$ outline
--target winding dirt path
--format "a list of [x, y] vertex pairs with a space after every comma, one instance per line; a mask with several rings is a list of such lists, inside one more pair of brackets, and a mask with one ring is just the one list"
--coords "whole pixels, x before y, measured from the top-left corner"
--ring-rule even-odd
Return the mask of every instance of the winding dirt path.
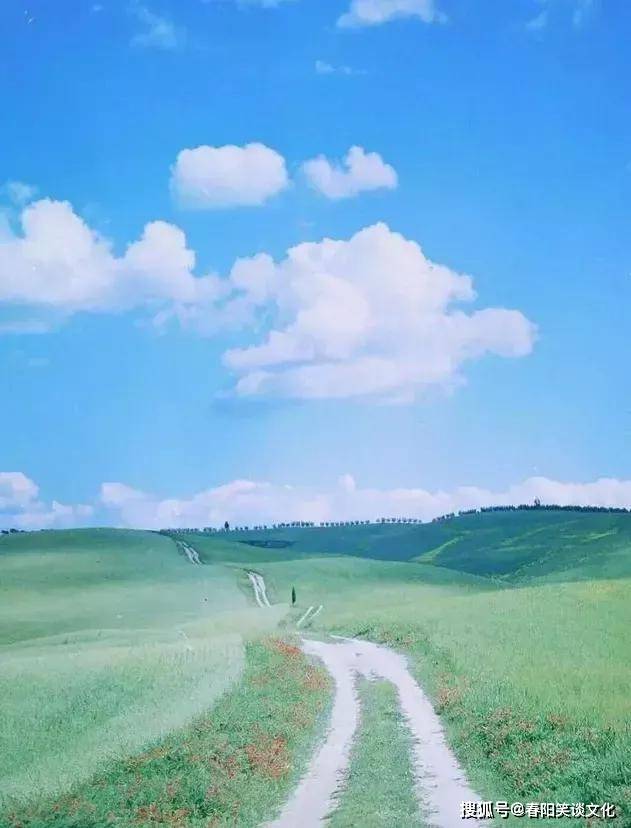
[[201, 561], [198, 553], [196, 549], [184, 541], [176, 540], [176, 544], [179, 549], [183, 552], [191, 564], [201, 565]]
[[271, 605], [268, 598], [266, 590], [266, 585], [263, 577], [258, 573], [251, 571], [247, 571], [248, 577], [252, 585], [256, 602], [261, 607], [270, 607]]
[[294, 793], [283, 809], [278, 819], [269, 824], [269, 828], [310, 828], [321, 825], [334, 806], [334, 796], [343, 779], [343, 775], [348, 765], [352, 740], [358, 725], [359, 711], [355, 677], [348, 664], [348, 654], [344, 646], [327, 644], [315, 641], [303, 640], [303, 651], [319, 658], [335, 680], [335, 694], [327, 738], [312, 759], [306, 775], [302, 779]]
[[[360, 715], [356, 684], [357, 676], [387, 680], [396, 687], [402, 714], [413, 738], [413, 761], [418, 799], [425, 823], [436, 828], [461, 828], [460, 802], [480, 799], [468, 783], [454, 755], [447, 744], [441, 722], [424, 692], [411, 675], [405, 657], [389, 648], [367, 641], [336, 637], [334, 643], [303, 639], [303, 651], [321, 660], [333, 678], [335, 685], [335, 695], [326, 739], [313, 756], [307, 771], [276, 820], [268, 824], [268, 828], [318, 828], [336, 807], [338, 794], [344, 785], [354, 736], [357, 730]], [[247, 571], [259, 607], [270, 606], [263, 577], [256, 572]], [[315, 609], [311, 606], [299, 621], [304, 621]], [[311, 618], [321, 611], [320, 605]]]
[[411, 675], [404, 657], [388, 648], [369, 642], [352, 639], [336, 639], [335, 643], [303, 640], [304, 651], [321, 659], [335, 681], [335, 699], [326, 740], [313, 757], [308, 770], [277, 820], [269, 824], [270, 828], [293, 828], [297, 825], [307, 828], [321, 826], [336, 804], [336, 795], [343, 784], [349, 762], [350, 750], [359, 719], [359, 705], [355, 686], [358, 675], [390, 681], [397, 689], [402, 713], [414, 740], [413, 757], [418, 797], [425, 821], [436, 828], [461, 828], [460, 802], [480, 799], [467, 783], [463, 772], [446, 742], [441, 723], [427, 697]]

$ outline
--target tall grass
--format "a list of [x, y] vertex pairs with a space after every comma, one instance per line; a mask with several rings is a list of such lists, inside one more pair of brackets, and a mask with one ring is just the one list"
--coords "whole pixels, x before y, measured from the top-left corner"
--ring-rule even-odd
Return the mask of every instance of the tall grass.
[[[454, 579], [454, 583], [423, 582], [417, 570], [406, 580], [405, 570], [414, 565], [379, 564], [391, 569], [390, 577], [375, 578], [374, 562], [356, 561], [351, 578], [348, 559], [285, 563], [261, 564], [261, 569], [282, 595], [294, 583], [304, 603], [325, 604], [312, 629], [381, 640], [409, 654], [413, 670], [426, 687], [447, 724], [452, 744], [480, 793], [496, 800], [615, 802], [621, 810], [619, 825], [631, 824], [631, 695], [631, 666], [628, 631], [631, 627], [631, 580], [578, 581], [480, 590], [475, 583]], [[428, 573], [435, 567], [418, 565]]]
[[0, 545], [0, 806], [64, 790], [93, 774], [105, 761], [135, 753], [208, 709], [223, 691], [237, 680], [243, 668], [244, 640], [255, 631], [274, 628], [283, 610], [256, 616], [236, 583], [233, 571], [220, 566], [193, 567], [180, 555], [172, 541], [154, 534], [96, 530], [72, 533], [44, 533], [3, 538]]
[[237, 825], [241, 828], [255, 828], [279, 809], [309, 758], [331, 692], [325, 670], [310, 665], [297, 647], [272, 637], [246, 644], [245, 669], [239, 682], [218, 700], [211, 712], [196, 717], [189, 725], [147, 745], [146, 749], [128, 758], [108, 761], [89, 782], [74, 785], [66, 794], [56, 797], [39, 796], [32, 804], [18, 805], [0, 814], [0, 825], [12, 828], [93, 828], [113, 825], [122, 828], [167, 825], [177, 828], [202, 828]]

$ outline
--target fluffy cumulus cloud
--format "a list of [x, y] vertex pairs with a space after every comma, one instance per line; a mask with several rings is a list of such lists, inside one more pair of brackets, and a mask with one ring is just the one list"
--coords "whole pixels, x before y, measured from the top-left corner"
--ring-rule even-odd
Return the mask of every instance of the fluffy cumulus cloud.
[[12, 508], [22, 508], [35, 500], [39, 492], [37, 485], [22, 472], [0, 472], [0, 510], [6, 511]]
[[260, 143], [251, 143], [244, 146], [227, 145], [219, 147], [201, 146], [191, 149], [185, 149], [180, 152], [172, 169], [171, 182], [172, 193], [180, 206], [192, 209], [206, 209], [260, 205], [290, 185], [284, 157], [276, 151]]
[[75, 313], [133, 311], [161, 326], [173, 320], [208, 337], [228, 328], [243, 330], [242, 346], [223, 353], [224, 363], [235, 376], [235, 395], [304, 398], [377, 398], [389, 402], [409, 402], [430, 385], [450, 386], [461, 381], [461, 366], [486, 354], [517, 358], [531, 352], [536, 327], [517, 310], [486, 308], [465, 312], [460, 305], [476, 299], [471, 278], [429, 260], [418, 245], [380, 223], [363, 229], [349, 239], [303, 243], [290, 249], [280, 262], [264, 253], [236, 261], [227, 277], [194, 274], [196, 258], [180, 228], [159, 220], [146, 225], [141, 237], [117, 255], [109, 241], [87, 225], [67, 202], [40, 199], [21, 209], [21, 232], [14, 232], [8, 223], [0, 234], [0, 331], [44, 331]]
[[123, 311], [140, 307], [158, 310], [166, 307], [180, 309], [193, 305], [197, 308], [213, 302], [220, 287], [215, 277], [196, 278], [193, 274], [195, 255], [187, 246], [183, 231], [161, 220], [147, 224], [140, 239], [129, 245], [123, 255], [116, 256], [109, 241], [89, 227], [74, 211], [70, 203], [43, 199], [26, 206], [21, 213], [21, 233], [6, 232], [0, 236], [0, 304], [15, 309], [14, 321], [17, 329], [45, 330], [47, 322], [81, 311]]
[[273, 320], [271, 329], [260, 343], [225, 352], [224, 363], [239, 376], [235, 392], [242, 396], [274, 396], [300, 398], [380, 397], [388, 401], [406, 402], [431, 385], [450, 385], [459, 380], [462, 364], [487, 354], [518, 358], [532, 351], [536, 327], [517, 310], [487, 308], [466, 313], [457, 306], [476, 298], [471, 278], [429, 260], [416, 242], [408, 240], [382, 223], [363, 229], [348, 240], [325, 239], [320, 242], [303, 243], [289, 250], [285, 259], [277, 263], [265, 255], [238, 261], [229, 277], [236, 299]]
[[544, 504], [631, 508], [631, 481], [605, 478], [586, 483], [562, 482], [543, 477], [532, 477], [501, 492], [473, 486], [460, 487], [450, 491], [432, 491], [422, 488], [365, 489], [349, 474], [342, 475], [334, 485], [326, 489], [241, 479], [201, 491], [189, 497], [162, 498], [118, 482], [104, 483], [96, 500], [91, 504], [63, 504], [55, 500], [48, 502], [41, 499], [38, 486], [22, 472], [0, 472], [0, 528], [31, 530], [104, 524], [138, 528], [222, 526], [227, 519], [232, 525], [252, 525], [294, 521], [320, 522], [390, 518], [413, 518], [426, 521], [443, 514], [488, 506], [531, 503], [537, 498]]
[[58, 528], [84, 525], [94, 514], [93, 506], [81, 504], [66, 505], [54, 500], [49, 503], [40, 499], [38, 485], [22, 472], [0, 472], [0, 528], [12, 528], [26, 530], [48, 528]]
[[233, 525], [251, 525], [296, 521], [312, 521], [317, 522], [409, 517], [425, 521], [450, 512], [496, 505], [515, 505], [532, 502], [538, 497], [543, 504], [550, 503], [561, 505], [631, 507], [631, 481], [603, 479], [590, 483], [565, 483], [541, 477], [531, 478], [500, 492], [478, 487], [461, 487], [451, 491], [431, 491], [421, 488], [374, 489], [358, 486], [351, 475], [345, 474], [329, 490], [321, 490], [249, 480], [239, 480], [200, 492], [188, 498], [161, 499], [118, 483], [107, 483], [102, 486], [101, 501], [116, 525], [146, 528], [220, 526], [227, 520]]
[[330, 199], [341, 199], [355, 196], [361, 192], [383, 188], [395, 189], [398, 183], [397, 173], [393, 167], [383, 161], [382, 157], [376, 152], [366, 152], [361, 146], [352, 146], [341, 164], [332, 163], [323, 156], [306, 161], [302, 168], [307, 179], [312, 187]]
[[352, 0], [347, 12], [338, 19], [338, 27], [357, 27], [377, 25], [385, 23], [397, 18], [410, 17], [415, 17], [426, 23], [440, 23], [446, 20], [445, 14], [438, 10], [435, 0]]

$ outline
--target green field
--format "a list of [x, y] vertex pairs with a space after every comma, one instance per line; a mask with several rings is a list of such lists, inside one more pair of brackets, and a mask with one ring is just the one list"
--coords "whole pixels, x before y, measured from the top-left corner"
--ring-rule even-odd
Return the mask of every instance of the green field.
[[[302, 629], [315, 637], [333, 633], [370, 638], [405, 652], [443, 719], [451, 743], [476, 789], [487, 799], [547, 802], [615, 802], [621, 811], [616, 825], [631, 825], [631, 515], [535, 510], [468, 515], [432, 524], [393, 524], [186, 535], [205, 563], [192, 567], [169, 537], [151, 533], [98, 530], [30, 534], [0, 537], [1, 700], [0, 789], [4, 802], [0, 825], [40, 826], [153, 825], [156, 813], [178, 813], [181, 825], [207, 825], [211, 814], [218, 825], [253, 825], [274, 815], [321, 728], [329, 690], [317, 682], [306, 688], [280, 676], [264, 642], [269, 635], [292, 642], [298, 618], [311, 604], [324, 609]], [[364, 806], [353, 792], [362, 787], [384, 744], [404, 743], [387, 690], [363, 689], [363, 726], [352, 759], [348, 791], [333, 824], [348, 825]], [[239, 764], [236, 777], [211, 767], [210, 780], [193, 774], [190, 787], [172, 762], [139, 773], [131, 760], [153, 749], [168, 757], [191, 741], [191, 725], [207, 715], [209, 732], [199, 750], [217, 754], [217, 739]], [[409, 772], [403, 748], [382, 758], [387, 772], [373, 792], [381, 813], [410, 811], [397, 782]], [[273, 785], [242, 746], [257, 743], [252, 734], [258, 716], [265, 727], [257, 736], [263, 745], [282, 739], [284, 760]], [[304, 716], [289, 734], [269, 705], [271, 697], [248, 690], [254, 674], [280, 698], [303, 707]], [[255, 607], [245, 571], [249, 567], [264, 575], [273, 609]], [[242, 732], [240, 716], [212, 715], [231, 707], [247, 713], [250, 731]], [[308, 671], [308, 663], [287, 644], [284, 652]], [[167, 797], [168, 776], [178, 776], [177, 796]], [[128, 806], [119, 793], [133, 783], [137, 788]], [[116, 819], [99, 823], [109, 806]], [[292, 586], [297, 592], [297, 607], [289, 607]], [[90, 811], [90, 786], [99, 788]], [[51, 797], [66, 797], [54, 811]], [[234, 778], [245, 796], [234, 795]]]
[[548, 577], [557, 573], [560, 580], [612, 577], [631, 577], [631, 560], [628, 553], [631, 542], [631, 518], [630, 514], [540, 510], [513, 510], [471, 514], [427, 524], [375, 524], [335, 527], [289, 528], [261, 531], [240, 531], [207, 536], [195, 535], [198, 545], [212, 549], [221, 544], [222, 536], [243, 542], [260, 542], [273, 538], [288, 545], [283, 549], [258, 551], [300, 557], [306, 555], [350, 555], [394, 561], [422, 561], [465, 572], [520, 581], [527, 577]]
[[87, 777], [108, 758], [129, 754], [192, 720], [238, 678], [243, 668], [245, 636], [262, 624], [272, 630], [281, 612], [259, 619], [235, 581], [233, 571], [220, 565], [194, 569], [176, 551], [172, 541], [153, 533], [89, 530], [4, 536], [0, 541], [0, 692], [3, 726], [0, 732], [0, 795], [22, 798], [34, 791], [56, 793]]

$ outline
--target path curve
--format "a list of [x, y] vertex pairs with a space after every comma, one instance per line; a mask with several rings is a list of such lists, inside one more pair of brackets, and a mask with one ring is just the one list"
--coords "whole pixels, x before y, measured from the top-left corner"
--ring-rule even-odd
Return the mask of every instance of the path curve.
[[342, 783], [344, 773], [348, 765], [352, 740], [358, 725], [359, 709], [355, 678], [348, 664], [348, 655], [343, 646], [327, 644], [315, 641], [303, 640], [303, 650], [307, 653], [316, 656], [321, 660], [335, 681], [335, 694], [327, 738], [314, 756], [306, 773], [292, 796], [283, 809], [278, 819], [268, 824], [270, 828], [294, 828], [299, 825], [303, 828], [310, 828], [321, 825], [329, 813], [333, 810], [335, 793]]
[[265, 580], [261, 574], [251, 571], [246, 571], [253, 588], [255, 600], [260, 607], [271, 607], [267, 594]]
[[191, 564], [201, 565], [202, 562], [196, 549], [184, 541], [176, 540], [176, 544], [179, 549], [183, 552]]
[[337, 639], [335, 643], [303, 640], [304, 651], [321, 659], [335, 681], [335, 697], [328, 734], [324, 743], [314, 755], [308, 770], [277, 820], [269, 824], [270, 828], [292, 828], [298, 824], [305, 828], [320, 826], [336, 805], [336, 794], [343, 784], [349, 761], [351, 744], [359, 721], [359, 704], [355, 687], [357, 675], [390, 681], [396, 687], [403, 716], [413, 737], [413, 760], [418, 796], [426, 823], [437, 828], [461, 828], [460, 802], [480, 799], [467, 782], [463, 772], [446, 742], [441, 723], [430, 702], [410, 673], [405, 658], [389, 648], [365, 641], [350, 639]]

